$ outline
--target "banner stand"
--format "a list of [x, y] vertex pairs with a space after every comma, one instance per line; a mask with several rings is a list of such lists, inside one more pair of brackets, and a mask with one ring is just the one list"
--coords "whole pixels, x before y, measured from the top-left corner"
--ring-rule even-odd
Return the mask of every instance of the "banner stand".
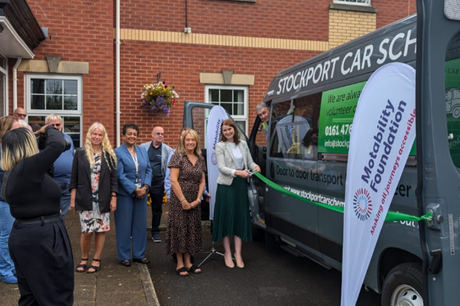
[[[212, 242], [211, 249], [208, 255], [202, 260], [198, 266], [199, 267], [201, 267], [212, 255], [217, 254], [222, 256], [223, 257], [224, 257], [224, 253], [219, 252], [215, 249], [214, 244], [214, 242], [211, 237]], [[212, 227], [212, 220], [211, 222], [211, 229]], [[205, 252], [200, 252], [203, 253], [207, 253]], [[233, 260], [235, 259], [233, 258], [232, 258]]]

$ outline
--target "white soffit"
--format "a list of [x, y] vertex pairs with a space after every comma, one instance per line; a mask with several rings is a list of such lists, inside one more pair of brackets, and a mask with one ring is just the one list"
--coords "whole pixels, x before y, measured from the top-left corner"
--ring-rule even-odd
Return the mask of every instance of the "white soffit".
[[25, 59], [34, 59], [34, 54], [32, 51], [25, 43], [15, 30], [11, 24], [5, 16], [0, 16], [0, 24], [3, 30], [0, 34], [0, 52], [4, 54], [6, 57], [13, 58], [21, 57]]

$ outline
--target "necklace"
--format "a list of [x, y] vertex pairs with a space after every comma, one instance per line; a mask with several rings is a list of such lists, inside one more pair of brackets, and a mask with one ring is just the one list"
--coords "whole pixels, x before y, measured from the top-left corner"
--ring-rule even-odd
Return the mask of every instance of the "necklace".
[[129, 152], [130, 150], [131, 155], [133, 155], [134, 157], [135, 153], [135, 147], [134, 146], [131, 148], [128, 147]]

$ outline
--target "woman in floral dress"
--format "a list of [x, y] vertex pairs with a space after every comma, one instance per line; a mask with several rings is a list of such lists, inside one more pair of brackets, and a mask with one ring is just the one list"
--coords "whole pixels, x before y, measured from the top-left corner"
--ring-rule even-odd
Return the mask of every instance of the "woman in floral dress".
[[205, 182], [205, 174], [206, 169], [204, 159], [201, 155], [200, 142], [199, 135], [192, 129], [187, 129], [184, 134], [181, 140], [181, 144], [177, 149], [172, 157], [168, 166], [171, 170], [170, 175], [172, 190], [169, 206], [169, 214], [168, 227], [166, 235], [166, 252], [171, 255], [176, 254], [177, 258], [176, 273], [180, 276], [187, 276], [191, 273], [201, 273], [201, 269], [191, 263], [191, 255], [200, 252], [202, 248], [201, 219], [201, 197], [203, 193]]
[[[104, 126], [100, 122], [93, 123], [87, 133], [85, 146], [77, 149], [73, 162], [70, 186], [71, 192], [71, 208], [79, 211], [82, 232], [81, 237], [81, 257], [80, 264], [76, 267], [76, 272], [96, 273], [101, 269], [101, 255], [105, 241], [105, 232], [110, 230], [110, 211], [116, 210], [116, 203], [118, 187], [116, 168], [116, 156], [111, 146]], [[95, 234], [95, 241], [94, 254], [91, 265], [87, 268], [92, 236], [93, 231]]]

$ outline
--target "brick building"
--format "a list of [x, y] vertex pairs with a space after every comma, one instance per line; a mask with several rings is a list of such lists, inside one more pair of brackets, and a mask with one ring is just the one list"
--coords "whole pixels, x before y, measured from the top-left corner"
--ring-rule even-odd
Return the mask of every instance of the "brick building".
[[[106, 125], [113, 145], [121, 138], [121, 125], [133, 121], [141, 127], [138, 143], [149, 140], [151, 128], [155, 125], [162, 125], [166, 131], [165, 142], [174, 147], [182, 124], [183, 100], [219, 103], [231, 110], [240, 125], [250, 130], [255, 117], [254, 107], [261, 102], [270, 81], [276, 73], [286, 68], [392, 22], [416, 12], [415, 0], [233, 0], [208, 0], [158, 1], [136, 0], [125, 1], [11, 0], [0, 0], [0, 115], [11, 114], [16, 106], [23, 107], [27, 110], [29, 124], [42, 123], [45, 116], [52, 112], [60, 114], [64, 119], [64, 128], [79, 146], [89, 125], [96, 120]], [[162, 80], [174, 86], [180, 97], [169, 117], [154, 117], [140, 107], [140, 99], [144, 84], [155, 82], [160, 71]]]

